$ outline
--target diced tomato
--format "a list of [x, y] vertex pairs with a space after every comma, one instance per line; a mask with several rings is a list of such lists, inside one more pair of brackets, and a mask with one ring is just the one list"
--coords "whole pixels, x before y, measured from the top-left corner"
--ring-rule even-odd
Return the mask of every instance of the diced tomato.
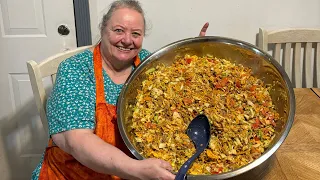
[[232, 108], [235, 104], [235, 102], [232, 98], [230, 101], [230, 105]]
[[253, 125], [252, 123], [252, 128], [255, 129], [256, 129], [260, 126], [258, 124], [254, 123]]
[[255, 85], [251, 86], [250, 91], [254, 91], [257, 87], [258, 86]]
[[186, 69], [182, 68], [184, 69], [180, 69], [180, 70], [182, 73], [186, 71]]
[[236, 87], [240, 88], [241, 86], [241, 85], [240, 81], [236, 81]]
[[192, 103], [192, 99], [188, 98], [183, 98], [183, 102], [187, 105], [188, 105]]
[[145, 122], [145, 126], [148, 128], [152, 127], [151, 126], [151, 122], [147, 122], [146, 124]]
[[255, 91], [254, 93], [253, 91], [252, 96], [257, 99], [257, 95]]
[[249, 76], [245, 73], [244, 73], [240, 75], [240, 77], [244, 77]]
[[254, 137], [255, 142], [256, 141], [257, 141], [261, 140], [257, 137]]
[[255, 129], [259, 127], [260, 125], [260, 121], [257, 117], [254, 124], [252, 124], [252, 128]]
[[143, 98], [145, 99], [143, 100], [147, 101], [151, 101], [153, 99], [151, 97], [147, 96]]
[[261, 124], [259, 119], [257, 117], [256, 119], [256, 123], [260, 125]]
[[221, 84], [220, 83], [216, 83], [215, 86], [215, 88], [219, 89], [222, 88]]
[[228, 78], [223, 78], [221, 81], [215, 84], [215, 88], [219, 89], [220, 88], [225, 87], [228, 82]]
[[151, 127], [151, 129], [155, 129], [157, 125], [155, 123], [147, 122], [146, 124], [145, 122], [145, 126], [150, 129]]
[[185, 83], [188, 87], [189, 86], [191, 85], [191, 81], [190, 80], [186, 80]]
[[178, 110], [176, 108], [171, 111], [175, 112], [178, 112]]
[[264, 130], [263, 128], [263, 133], [266, 134], [270, 131], [266, 128]]
[[212, 169], [211, 174], [218, 174], [222, 172], [223, 168], [221, 167], [219, 167], [217, 171], [213, 171]]
[[186, 58], [186, 61], [189, 65], [191, 63], [192, 59], [190, 58]]
[[226, 86], [226, 85], [228, 82], [228, 78], [223, 78], [220, 83], [222, 87]]
[[208, 59], [209, 62], [213, 63], [216, 62], [212, 59]]
[[151, 126], [152, 129], [155, 129], [157, 125], [154, 123], [152, 123]]

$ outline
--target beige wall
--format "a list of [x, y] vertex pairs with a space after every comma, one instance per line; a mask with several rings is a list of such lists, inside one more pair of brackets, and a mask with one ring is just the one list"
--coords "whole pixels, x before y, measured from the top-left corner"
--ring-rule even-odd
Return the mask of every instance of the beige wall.
[[[320, 0], [140, 0], [146, 13], [147, 22], [151, 28], [144, 42], [144, 48], [153, 51], [167, 44], [180, 39], [196, 36], [202, 25], [207, 21], [211, 24], [207, 35], [224, 36], [234, 38], [246, 41], [255, 45], [256, 37], [259, 27], [271, 29], [297, 27], [320, 28]], [[91, 12], [92, 31], [94, 40], [98, 39], [98, 23], [109, 4], [112, 0], [90, 0]]]

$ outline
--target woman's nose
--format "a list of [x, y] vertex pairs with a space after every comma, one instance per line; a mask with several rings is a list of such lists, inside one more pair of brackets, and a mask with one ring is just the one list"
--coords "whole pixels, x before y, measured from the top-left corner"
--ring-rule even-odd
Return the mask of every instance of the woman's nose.
[[132, 38], [130, 33], [126, 33], [122, 40], [122, 42], [126, 45], [131, 45], [132, 41]]

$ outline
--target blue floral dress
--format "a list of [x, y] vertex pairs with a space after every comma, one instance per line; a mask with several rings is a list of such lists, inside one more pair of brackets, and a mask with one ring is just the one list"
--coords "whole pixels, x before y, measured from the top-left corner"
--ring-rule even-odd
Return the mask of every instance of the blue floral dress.
[[[69, 58], [60, 63], [57, 73], [57, 77], [56, 82], [49, 97], [48, 97], [46, 110], [49, 128], [49, 135], [57, 134], [57, 133], [74, 129], [95, 129], [95, 104], [96, 100], [95, 81], [93, 63], [93, 54], [90, 50], [86, 50]], [[107, 73], [103, 70], [104, 85], [106, 101], [110, 104], [115, 105], [122, 88], [124, 84], [115, 84], [110, 78]], [[38, 180], [44, 155], [44, 153], [40, 161], [40, 162], [32, 174], [32, 180]], [[139, 57], [142, 61], [151, 53], [144, 49], [143, 48], [139, 53]]]

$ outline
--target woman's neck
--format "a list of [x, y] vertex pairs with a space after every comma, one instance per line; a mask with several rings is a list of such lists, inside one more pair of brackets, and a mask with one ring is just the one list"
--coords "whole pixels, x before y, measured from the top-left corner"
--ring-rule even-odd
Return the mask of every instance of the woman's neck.
[[118, 64], [112, 63], [110, 59], [108, 59], [101, 51], [102, 63], [103, 69], [104, 69], [114, 83], [119, 84], [123, 84], [127, 79], [131, 73], [132, 69], [132, 65], [131, 63], [125, 64]]

